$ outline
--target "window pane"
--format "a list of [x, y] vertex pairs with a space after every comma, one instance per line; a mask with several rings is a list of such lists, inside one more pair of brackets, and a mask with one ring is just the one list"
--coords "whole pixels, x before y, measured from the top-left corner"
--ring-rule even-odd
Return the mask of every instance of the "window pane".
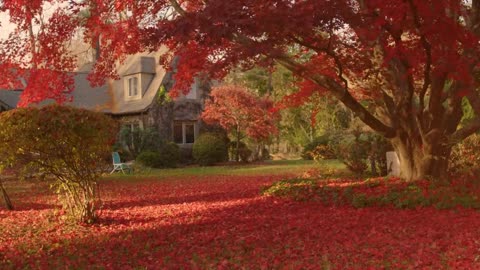
[[195, 138], [194, 133], [194, 124], [185, 124], [185, 131], [186, 143], [194, 143]]
[[133, 86], [134, 92], [133, 90], [133, 95], [136, 95], [134, 96], [138, 95], [138, 80], [136, 77], [132, 79], [134, 80], [133, 81], [134, 87]]
[[133, 92], [132, 94], [132, 87], [133, 81], [132, 83], [132, 79], [131, 77], [128, 81], [128, 95], [131, 96], [132, 96]]
[[178, 144], [182, 144], [183, 143], [183, 139], [182, 124], [180, 123], [175, 123], [174, 125], [173, 132], [174, 142]]

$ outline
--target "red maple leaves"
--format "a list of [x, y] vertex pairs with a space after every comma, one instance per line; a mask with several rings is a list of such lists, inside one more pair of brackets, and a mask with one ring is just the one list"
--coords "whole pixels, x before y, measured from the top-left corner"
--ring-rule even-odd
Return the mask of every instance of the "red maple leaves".
[[204, 112], [202, 114], [202, 119], [209, 124], [218, 124], [224, 128], [227, 132], [240, 132], [245, 134], [249, 137], [260, 141], [267, 139], [272, 135], [277, 133], [276, 121], [278, 118], [278, 114], [272, 111], [273, 102], [266, 98], [260, 98], [251, 93], [247, 89], [237, 86], [222, 86], [214, 88], [211, 92], [211, 96], [212, 100], [207, 100], [205, 106]]
[[260, 196], [259, 189], [283, 177], [239, 176], [209, 176], [186, 179], [142, 180], [130, 182], [112, 180], [103, 182], [102, 196], [106, 202], [102, 214], [102, 225], [86, 228], [65, 226], [52, 209], [55, 197], [46, 195], [47, 187], [34, 189], [29, 193], [16, 194], [18, 210], [13, 212], [0, 210], [0, 269], [12, 269], [28, 267], [37, 269], [98, 267], [107, 269], [162, 268], [218, 269], [249, 268], [260, 269], [283, 268], [317, 269], [320, 264], [334, 269], [343, 268], [375, 268], [387, 266], [394, 268], [441, 268], [445, 267], [469, 269], [478, 268], [480, 215], [477, 211], [464, 209], [439, 211], [433, 208], [410, 210], [400, 210], [392, 208], [372, 208], [356, 209], [349, 207], [328, 207], [316, 202], [296, 202]]

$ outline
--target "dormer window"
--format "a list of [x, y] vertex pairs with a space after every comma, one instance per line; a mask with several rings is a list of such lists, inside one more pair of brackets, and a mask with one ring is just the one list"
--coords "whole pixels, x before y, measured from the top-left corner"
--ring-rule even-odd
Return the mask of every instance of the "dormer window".
[[138, 95], [138, 79], [137, 77], [133, 77], [128, 79], [128, 85], [129, 97], [136, 96]]
[[125, 82], [125, 99], [128, 100], [134, 100], [141, 99], [141, 94], [142, 96], [140, 77], [139, 75], [133, 75], [124, 78]]

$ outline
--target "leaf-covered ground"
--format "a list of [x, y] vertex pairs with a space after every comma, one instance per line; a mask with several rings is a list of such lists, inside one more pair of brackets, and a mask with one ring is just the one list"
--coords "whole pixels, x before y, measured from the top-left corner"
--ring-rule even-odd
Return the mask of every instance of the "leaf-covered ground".
[[283, 178], [279, 175], [271, 176], [231, 176], [212, 175], [208, 176], [171, 177], [166, 179], [137, 179], [133, 181], [109, 179], [102, 182], [102, 197], [104, 201], [101, 223], [92, 227], [65, 225], [59, 213], [55, 199], [45, 186], [31, 185], [13, 192], [12, 198], [18, 210], [9, 212], [0, 207], [0, 269], [364, 269], [368, 268], [419, 269], [480, 269], [480, 212], [458, 208], [454, 210], [437, 210], [431, 207], [413, 210], [401, 210], [390, 207], [373, 207], [358, 209], [347, 206], [329, 207], [317, 202], [299, 202], [261, 195], [261, 188]]

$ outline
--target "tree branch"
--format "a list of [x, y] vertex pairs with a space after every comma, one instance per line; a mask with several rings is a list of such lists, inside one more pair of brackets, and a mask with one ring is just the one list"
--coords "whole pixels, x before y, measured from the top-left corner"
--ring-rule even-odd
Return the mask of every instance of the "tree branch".
[[[342, 86], [332, 78], [319, 74], [312, 74], [308, 73], [304, 66], [291, 59], [291, 58], [283, 54], [273, 53], [268, 56], [297, 75], [310, 80], [318, 85], [327, 89], [339, 100], [347, 107], [351, 110], [366, 124], [374, 130], [387, 138], [394, 138], [396, 131], [391, 127], [386, 125], [374, 116], [354, 98], [351, 95], [348, 91], [348, 89]], [[248, 37], [242, 34], [237, 33], [233, 35], [233, 40], [247, 46], [254, 46], [255, 42]], [[186, 12], [179, 4], [176, 0], [169, 0], [176, 11], [183, 16]]]
[[187, 15], [186, 14], [186, 12], [176, 0], [169, 0], [170, 3], [176, 12], [183, 16]]
[[346, 89], [348, 89], [349, 88], [347, 79], [343, 76], [343, 67], [339, 58], [334, 52], [330, 50], [330, 46], [331, 38], [330, 39], [328, 48], [323, 48], [312, 45], [305, 42], [296, 37], [292, 36], [290, 37], [298, 44], [305, 47], [315, 51], [315, 52], [320, 53], [318, 52], [323, 52], [329, 56], [333, 59], [337, 67], [338, 71], [338, 76], [342, 81], [344, 84]]
[[304, 67], [287, 56], [283, 55], [273, 57], [278, 63], [298, 75], [310, 80], [318, 85], [326, 88], [339, 100], [347, 107], [351, 110], [366, 124], [374, 130], [383, 135], [387, 138], [391, 138], [395, 136], [395, 129], [386, 125], [374, 116], [367, 110], [356, 100], [351, 95], [346, 88], [345, 88], [333, 79], [320, 74], [310, 74]]
[[421, 25], [420, 20], [417, 9], [412, 0], [408, 0], [411, 10], [412, 10], [415, 26], [419, 32], [420, 40], [425, 52], [426, 60], [424, 72], [424, 83], [419, 95], [420, 108], [418, 114], [420, 118], [420, 122], [422, 122], [424, 109], [425, 97], [427, 91], [431, 83], [430, 73], [431, 73], [432, 58], [431, 45], [426, 38], [424, 34], [421, 33]]

